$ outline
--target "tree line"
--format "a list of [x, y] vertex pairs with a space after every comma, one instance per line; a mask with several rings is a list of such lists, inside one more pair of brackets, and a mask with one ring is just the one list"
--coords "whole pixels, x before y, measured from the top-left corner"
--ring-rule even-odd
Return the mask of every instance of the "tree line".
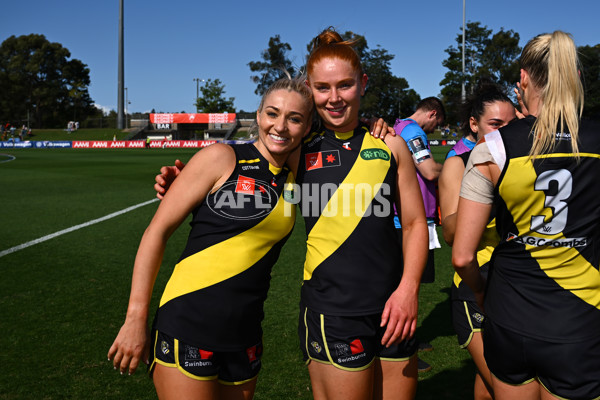
[[[17, 37], [11, 36], [0, 45], [0, 121], [18, 123], [27, 120], [33, 128], [64, 126], [70, 120], [100, 119], [107, 116], [96, 107], [89, 94], [90, 69], [80, 60], [71, 57], [70, 51], [60, 44], [49, 42], [44, 35], [31, 34]], [[441, 63], [447, 70], [440, 84], [440, 98], [446, 106], [449, 123], [455, 123], [458, 118], [456, 113], [462, 98], [462, 84], [468, 94], [481, 78], [490, 78], [503, 86], [508, 94], [512, 94], [512, 90], [519, 77], [520, 36], [517, 32], [501, 29], [495, 32], [478, 22], [468, 22], [465, 31], [465, 73], [462, 72], [462, 29], [460, 28], [455, 40], [445, 51], [448, 56]], [[364, 36], [348, 31], [342, 35], [344, 39], [353, 41], [362, 60], [364, 69], [369, 78], [364, 98], [361, 103], [361, 111], [364, 116], [380, 116], [390, 124], [398, 117], [411, 115], [421, 96], [410, 87], [406, 79], [391, 73], [391, 62], [395, 56], [379, 45], [370, 48]], [[250, 79], [256, 84], [255, 94], [262, 95], [271, 84], [285, 73], [294, 75], [304, 67], [295, 68], [289, 56], [292, 50], [290, 44], [282, 41], [280, 35], [274, 35], [269, 40], [258, 61], [251, 61], [247, 64], [251, 73]], [[579, 46], [579, 50], [585, 94], [584, 117], [600, 118], [600, 44], [593, 46]], [[200, 87], [202, 94], [195, 105], [200, 112], [235, 112], [234, 97], [225, 97], [225, 85], [218, 79], [209, 79]], [[308, 43], [307, 53], [311, 50]]]

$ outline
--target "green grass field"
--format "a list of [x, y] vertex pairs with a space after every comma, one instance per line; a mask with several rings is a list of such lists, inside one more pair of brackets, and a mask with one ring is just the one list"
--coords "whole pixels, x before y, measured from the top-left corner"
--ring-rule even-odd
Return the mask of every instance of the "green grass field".
[[[133, 262], [138, 243], [157, 206], [153, 203], [127, 213], [0, 257], [0, 322], [3, 350], [0, 354], [0, 399], [125, 399], [156, 398], [152, 384], [143, 370], [130, 377], [120, 376], [106, 359], [107, 351], [123, 321], [127, 304]], [[148, 150], [0, 149], [1, 219], [0, 252], [47, 235], [93, 220], [154, 198], [153, 179], [161, 165], [170, 165], [176, 157], [187, 160], [195, 150]], [[299, 220], [273, 271], [271, 289], [266, 305], [264, 361], [255, 399], [312, 399], [307, 371], [301, 360], [296, 334], [298, 301], [305, 247], [303, 222]], [[421, 287], [418, 338], [432, 343], [435, 350], [420, 355], [433, 366], [433, 370], [420, 376], [417, 399], [471, 399], [474, 369], [466, 351], [459, 349], [450, 322], [449, 289], [452, 273], [449, 247], [445, 246], [436, 252], [436, 282]], [[170, 240], [154, 292], [153, 308], [185, 243], [188, 229], [184, 224]], [[436, 158], [443, 157], [447, 149], [434, 149]]]

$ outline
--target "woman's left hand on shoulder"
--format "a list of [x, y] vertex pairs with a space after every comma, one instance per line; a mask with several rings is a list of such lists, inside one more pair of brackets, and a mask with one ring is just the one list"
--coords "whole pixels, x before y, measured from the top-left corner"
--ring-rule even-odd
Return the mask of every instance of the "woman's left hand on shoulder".
[[362, 118], [361, 121], [363, 123], [369, 125], [369, 130], [371, 135], [376, 138], [385, 139], [385, 137], [389, 135], [394, 136], [396, 135], [394, 129], [390, 126], [381, 118], [372, 117], [371, 119], [366, 118]]

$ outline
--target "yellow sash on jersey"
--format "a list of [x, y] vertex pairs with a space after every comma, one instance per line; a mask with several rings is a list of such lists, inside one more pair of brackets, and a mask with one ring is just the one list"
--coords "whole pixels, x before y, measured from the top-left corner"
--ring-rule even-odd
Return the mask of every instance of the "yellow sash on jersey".
[[[569, 291], [592, 306], [600, 309], [600, 273], [579, 252], [576, 248], [570, 247], [539, 246], [526, 245], [526, 250], [530, 252], [546, 275], [555, 281], [564, 289]], [[530, 231], [531, 216], [538, 215], [544, 215], [548, 221], [552, 216], [552, 210], [545, 206], [545, 192], [540, 190], [531, 190], [528, 196], [519, 195], [518, 191], [523, 187], [523, 182], [534, 182], [538, 179], [530, 158], [526, 156], [510, 160], [505, 174], [499, 188], [500, 194], [512, 216], [516, 224], [519, 236], [528, 235], [535, 237], [542, 237], [541, 235]], [[548, 235], [544, 237], [548, 240], [567, 239], [562, 232], [555, 235]], [[564, 157], [573, 156], [572, 154], [549, 154], [537, 157], [539, 158]], [[593, 156], [598, 157], [598, 155], [581, 153], [580, 157]]]
[[[282, 192], [275, 207], [268, 216], [255, 226], [231, 238], [207, 248], [180, 261], [175, 267], [160, 301], [160, 306], [175, 298], [204, 288], [223, 281], [237, 275], [250, 268], [266, 255], [271, 248], [291, 231], [295, 221], [295, 207], [291, 207], [291, 215], [284, 216], [284, 201]], [[294, 182], [293, 175], [289, 172], [286, 184]]]
[[[369, 148], [380, 149], [386, 152], [388, 156], [386, 160], [380, 158], [376, 159], [363, 159], [359, 153], [355, 162], [348, 174], [340, 186], [344, 185], [343, 190], [337, 189], [331, 197], [324, 211], [310, 231], [307, 241], [307, 251], [304, 269], [304, 280], [310, 280], [315, 269], [326, 259], [330, 256], [347, 240], [361, 220], [366, 210], [379, 190], [388, 172], [390, 166], [391, 152], [382, 140], [373, 138], [368, 132], [364, 137], [361, 147], [361, 151]], [[369, 198], [366, 192], [361, 192], [361, 187], [356, 185], [368, 185], [371, 189]], [[363, 209], [363, 214], [357, 215], [356, 209]], [[357, 204], [356, 195], [363, 204]]]

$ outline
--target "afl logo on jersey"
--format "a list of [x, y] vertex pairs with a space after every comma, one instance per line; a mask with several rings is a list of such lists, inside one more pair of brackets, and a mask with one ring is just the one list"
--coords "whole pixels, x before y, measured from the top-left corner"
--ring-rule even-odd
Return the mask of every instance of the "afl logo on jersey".
[[220, 216], [230, 219], [239, 220], [247, 220], [261, 218], [267, 215], [273, 210], [277, 203], [279, 196], [270, 183], [241, 175], [239, 175], [236, 180], [227, 182], [220, 187], [216, 192], [207, 198], [207, 205], [212, 211]]

